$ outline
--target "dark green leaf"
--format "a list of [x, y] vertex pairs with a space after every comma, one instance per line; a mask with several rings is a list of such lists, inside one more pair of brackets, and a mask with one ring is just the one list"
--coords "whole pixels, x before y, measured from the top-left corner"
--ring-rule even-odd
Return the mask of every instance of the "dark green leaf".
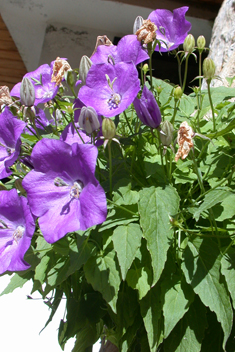
[[170, 217], [175, 215], [178, 211], [179, 203], [179, 197], [175, 189], [169, 185], [164, 188], [158, 187], [152, 187], [144, 189], [140, 192], [139, 210], [140, 216], [140, 224], [143, 230], [143, 235], [147, 242], [147, 246], [152, 258], [152, 264], [154, 276], [153, 281], [153, 285], [157, 282], [160, 277], [166, 261], [168, 248], [170, 247], [171, 241], [173, 234], [173, 230], [169, 221]]

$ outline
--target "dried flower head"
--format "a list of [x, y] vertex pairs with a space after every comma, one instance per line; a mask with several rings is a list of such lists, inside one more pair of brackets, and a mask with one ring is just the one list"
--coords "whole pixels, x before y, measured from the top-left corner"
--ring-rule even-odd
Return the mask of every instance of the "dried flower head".
[[193, 142], [192, 138], [194, 137], [194, 132], [191, 127], [190, 127], [186, 121], [182, 122], [178, 131], [177, 142], [179, 146], [178, 150], [175, 156], [175, 161], [178, 161], [181, 157], [181, 159], [185, 159], [188, 155], [190, 150], [193, 146]]
[[53, 71], [51, 79], [51, 82], [56, 82], [57, 87], [61, 82], [63, 78], [65, 72], [69, 70], [71, 70], [71, 66], [69, 64], [66, 60], [62, 59], [59, 57], [57, 57], [54, 63], [53, 67]]
[[152, 21], [148, 19], [143, 21], [143, 24], [140, 29], [136, 31], [137, 39], [140, 41], [144, 41], [144, 44], [147, 44], [153, 41], [156, 37], [156, 32], [158, 28], [157, 27]]
[[95, 54], [94, 53], [96, 52], [98, 46], [103, 45], [108, 46], [112, 46], [113, 44], [111, 40], [105, 35], [101, 35], [103, 36], [97, 36], [97, 38], [95, 48], [91, 56]]
[[9, 105], [13, 103], [13, 101], [10, 95], [9, 88], [6, 86], [0, 86], [0, 105], [4, 104], [5, 105]]

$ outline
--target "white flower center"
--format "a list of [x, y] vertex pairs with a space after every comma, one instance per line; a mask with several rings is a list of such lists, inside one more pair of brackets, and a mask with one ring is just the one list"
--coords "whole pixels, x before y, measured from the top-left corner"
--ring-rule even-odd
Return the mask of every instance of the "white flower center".
[[13, 240], [17, 245], [19, 242], [19, 241], [23, 236], [25, 230], [24, 226], [21, 226], [21, 225], [17, 227], [13, 234]]

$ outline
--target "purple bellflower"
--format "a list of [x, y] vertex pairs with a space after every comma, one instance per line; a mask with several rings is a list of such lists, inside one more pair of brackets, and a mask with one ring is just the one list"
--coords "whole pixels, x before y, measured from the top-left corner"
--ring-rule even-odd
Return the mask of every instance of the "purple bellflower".
[[95, 146], [88, 144], [81, 144], [75, 143], [71, 145], [59, 140], [45, 139], [41, 139], [35, 146], [32, 152], [31, 157], [34, 166], [34, 170], [30, 171], [23, 180], [22, 184], [26, 191], [28, 200], [32, 213], [39, 218], [38, 223], [46, 242], [53, 243], [63, 237], [69, 232], [80, 230], [85, 230], [92, 226], [99, 224], [105, 221], [107, 213], [107, 209], [105, 193], [94, 175], [98, 151]]
[[[150, 13], [148, 17], [158, 28], [156, 32], [156, 38], [164, 41], [167, 45], [167, 46], [163, 43], [161, 43], [161, 47], [160, 51], [163, 52], [171, 51], [177, 48], [181, 44], [183, 44], [184, 40], [191, 28], [191, 24], [185, 18], [185, 14], [188, 10], [188, 7], [184, 6], [173, 10], [173, 14], [171, 11], [163, 9], [158, 9]], [[159, 51], [159, 48], [157, 44], [155, 51]], [[161, 30], [160, 32], [159, 27]]]
[[112, 57], [115, 63], [122, 62], [127, 62], [132, 61], [136, 65], [148, 59], [149, 59], [149, 55], [138, 40], [136, 35], [126, 35], [118, 42], [117, 46], [113, 45], [99, 45], [96, 50], [96, 52], [92, 55], [91, 60], [93, 64], [106, 63], [112, 59], [109, 57]]
[[[44, 103], [54, 98], [58, 91], [58, 87], [55, 82], [51, 82], [52, 73], [52, 69], [48, 64], [44, 64], [39, 67], [34, 71], [28, 73], [23, 77], [29, 78], [32, 82], [34, 86], [35, 92], [35, 101], [34, 105], [36, 106], [40, 103]], [[14, 96], [20, 98], [20, 92], [21, 82], [15, 85], [11, 91], [11, 96]]]
[[0, 194], [0, 275], [6, 271], [19, 271], [28, 269], [30, 265], [24, 261], [24, 256], [29, 247], [30, 247], [31, 239], [34, 233], [35, 225], [33, 217], [31, 213], [25, 197], [19, 197], [15, 188], [9, 191], [1, 191]]
[[79, 92], [79, 98], [85, 105], [93, 107], [97, 113], [105, 116], [106, 117], [112, 117], [121, 113], [131, 104], [137, 95], [140, 89], [140, 83], [138, 77], [138, 72], [134, 64], [130, 62], [121, 62], [114, 65], [108, 64], [102, 64], [92, 65], [88, 73], [86, 80], [86, 85], [81, 88]]
[[12, 166], [17, 159], [20, 153], [20, 149], [21, 143], [20, 136], [24, 129], [26, 125], [23, 121], [17, 119], [10, 111], [8, 107], [6, 107], [3, 112], [0, 116], [0, 122], [1, 126], [0, 133], [0, 179], [7, 177], [12, 173], [9, 167]]
[[138, 117], [143, 123], [144, 124], [152, 128], [156, 128], [160, 125], [161, 121], [161, 113], [159, 107], [153, 94], [146, 86], [144, 86], [141, 98], [140, 99], [136, 98], [133, 103]]

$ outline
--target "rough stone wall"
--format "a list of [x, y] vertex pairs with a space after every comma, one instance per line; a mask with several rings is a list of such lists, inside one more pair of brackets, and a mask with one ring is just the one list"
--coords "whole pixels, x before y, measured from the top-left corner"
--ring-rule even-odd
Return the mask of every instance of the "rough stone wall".
[[[218, 86], [223, 85], [228, 86], [228, 83], [225, 77], [231, 77], [235, 76], [235, 0], [224, 0], [224, 1], [216, 18], [215, 21], [212, 32], [212, 36], [210, 44], [210, 48], [209, 57], [215, 62], [216, 68], [216, 73], [222, 80], [212, 80], [212, 86]], [[235, 82], [234, 81], [232, 86], [235, 86]], [[205, 82], [204, 85], [205, 88]]]

